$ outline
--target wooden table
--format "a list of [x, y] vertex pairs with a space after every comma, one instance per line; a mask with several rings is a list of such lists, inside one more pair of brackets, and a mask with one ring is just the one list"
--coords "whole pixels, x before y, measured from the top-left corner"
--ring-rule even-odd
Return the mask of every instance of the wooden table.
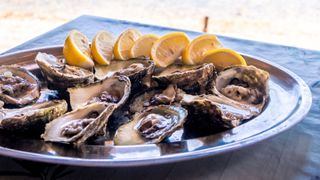
[[[45, 177], [49, 178], [60, 177], [64, 179], [76, 178], [81, 179], [195, 179], [228, 179], [232, 180], [237, 179], [263, 179], [267, 180], [274, 179], [284, 180], [289, 179], [305, 179], [320, 180], [320, 52], [298, 48], [233, 38], [222, 36], [218, 36], [224, 45], [238, 51], [271, 60], [289, 69], [297, 74], [305, 80], [312, 90], [313, 96], [313, 102], [312, 109], [304, 120], [293, 128], [277, 136], [253, 146], [229, 153], [204, 159], [161, 165], [144, 167], [124, 168], [95, 168], [75, 167], [47, 164], [11, 159], [4, 157], [0, 157], [0, 178], [22, 178]], [[98, 30], [104, 29], [112, 32], [117, 35], [124, 30], [128, 28], [136, 28], [140, 30], [144, 33], [153, 33], [161, 35], [171, 31], [177, 31], [177, 29], [159, 27], [123, 21], [90, 16], [82, 16], [14, 48], [4, 53], [50, 45], [58, 45], [62, 44], [68, 32], [72, 29], [77, 29], [84, 33], [91, 39]], [[186, 31], [191, 39], [202, 33]]]

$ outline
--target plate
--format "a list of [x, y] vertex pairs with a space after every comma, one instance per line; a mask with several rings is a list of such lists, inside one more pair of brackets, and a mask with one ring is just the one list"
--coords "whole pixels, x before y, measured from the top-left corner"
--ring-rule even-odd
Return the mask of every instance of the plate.
[[[278, 134], [290, 128], [302, 120], [309, 110], [312, 102], [312, 98], [310, 90], [304, 81], [299, 77], [290, 71], [272, 62], [259, 58], [248, 55], [242, 54], [249, 64], [265, 70], [270, 73], [270, 99], [268, 104], [260, 115], [249, 121], [235, 128], [222, 132], [204, 137], [182, 140], [171, 138], [170, 142], [157, 144], [129, 146], [97, 145], [83, 145], [79, 148], [74, 148], [69, 145], [46, 143], [39, 139], [30, 138], [18, 136], [8, 137], [0, 134], [0, 154], [4, 156], [28, 160], [51, 163], [84, 166], [89, 166], [116, 167], [148, 165], [182, 161], [221, 154], [239, 149], [254, 144]], [[62, 46], [56, 46], [29, 50], [8, 54], [0, 57], [0, 64], [16, 64], [22, 66], [36, 74], [40, 73], [38, 66], [34, 63], [34, 58], [39, 51], [49, 53], [58, 56], [62, 55]]]

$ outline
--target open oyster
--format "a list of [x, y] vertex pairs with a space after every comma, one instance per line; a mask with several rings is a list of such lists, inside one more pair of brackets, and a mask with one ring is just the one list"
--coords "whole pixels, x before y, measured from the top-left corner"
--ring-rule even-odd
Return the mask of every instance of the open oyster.
[[258, 115], [261, 110], [253, 106], [248, 105], [239, 103], [231, 99], [226, 98], [222, 98], [218, 96], [212, 95], [198, 95], [200, 96], [194, 95], [184, 94], [181, 103], [183, 107], [187, 108], [191, 115], [197, 118], [190, 118], [197, 121], [198, 117], [203, 117], [201, 118], [208, 122], [196, 122], [194, 124], [202, 125], [200, 123], [221, 125], [226, 128], [232, 128], [237, 126], [244, 120], [250, 119], [254, 116]]
[[8, 105], [12, 105], [21, 107], [36, 101], [39, 98], [40, 94], [40, 87], [38, 79], [35, 76], [25, 69], [19, 67], [2, 65], [0, 68], [0, 100], [4, 102], [4, 104]]
[[132, 102], [129, 107], [131, 113], [140, 112], [151, 106], [162, 105], [170, 105], [177, 102], [180, 102], [181, 98], [182, 97], [178, 94], [181, 90], [176, 87], [176, 85], [174, 85], [170, 84], [167, 88], [163, 90], [161, 89], [156, 89], [145, 92], [142, 94], [134, 98]]
[[19, 131], [24, 132], [26, 131], [44, 129], [44, 124], [64, 114], [67, 110], [67, 104], [65, 100], [54, 100], [41, 103], [30, 105], [23, 108], [13, 109], [0, 109], [0, 129], [7, 131]]
[[153, 73], [154, 69], [154, 64], [152, 61], [144, 59], [129, 59], [131, 60], [121, 61], [117, 60], [111, 61], [111, 62], [108, 66], [96, 65], [95, 66], [95, 77], [100, 80], [104, 79], [113, 75], [124, 75], [129, 77], [131, 81], [134, 88], [138, 87], [142, 84], [148, 86], [150, 86], [151, 74]]
[[204, 92], [205, 88], [206, 87], [208, 82], [212, 79], [215, 71], [214, 66], [214, 65], [210, 63], [210, 64], [195, 65], [191, 65], [173, 64], [160, 72], [151, 77], [156, 80], [161, 85], [176, 84], [178, 88], [180, 88], [189, 93], [200, 92], [200, 93]]
[[105, 126], [110, 116], [116, 107], [116, 104], [108, 104], [100, 102], [96, 102], [98, 103], [93, 103], [86, 106], [81, 107], [62, 116], [52, 121], [46, 125], [45, 132], [41, 136], [45, 141], [65, 143], [72, 143], [77, 145], [81, 145], [83, 143], [89, 138], [99, 133]]
[[214, 93], [220, 96], [223, 95], [240, 103], [249, 104], [254, 105], [260, 109], [262, 109], [266, 102], [269, 96], [269, 88], [268, 83], [269, 77], [269, 73], [263, 70], [257, 68], [253, 66], [235, 66], [220, 72], [215, 81]]
[[92, 72], [82, 68], [74, 66], [67, 65], [64, 61], [63, 59], [59, 59], [56, 57], [52, 55], [44, 53], [39, 52], [36, 57], [35, 60], [38, 65], [40, 68], [44, 76], [48, 82], [48, 87], [51, 89], [63, 90], [72, 87], [79, 85], [82, 85], [92, 83], [94, 80], [94, 75]]
[[68, 88], [70, 99], [70, 103], [73, 110], [85, 105], [96, 102], [114, 103], [118, 105], [122, 105], [128, 98], [130, 94], [131, 84], [129, 79], [125, 76], [112, 76], [112, 77], [84, 86], [78, 87]]
[[211, 84], [210, 91], [213, 95], [206, 95], [194, 96], [186, 94], [183, 94], [182, 105], [192, 112], [191, 114], [205, 116], [207, 120], [216, 122], [227, 128], [231, 128], [239, 125], [241, 121], [249, 119], [260, 114], [268, 98], [268, 84], [269, 74], [266, 72], [253, 66], [235, 66], [220, 72], [215, 81]]
[[184, 123], [188, 113], [185, 109], [181, 107], [164, 105], [158, 105], [160, 106], [151, 107], [144, 111], [140, 113], [136, 113], [133, 117], [131, 121], [124, 125], [120, 126], [116, 132], [114, 139], [114, 145], [131, 145], [138, 144], [159, 143], [165, 138], [169, 136], [173, 133], [178, 129], [182, 127]]

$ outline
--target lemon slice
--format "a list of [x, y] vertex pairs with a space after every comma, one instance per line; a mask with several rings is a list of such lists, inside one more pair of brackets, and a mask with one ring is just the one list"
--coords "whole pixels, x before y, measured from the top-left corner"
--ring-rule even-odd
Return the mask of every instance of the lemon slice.
[[205, 54], [202, 61], [204, 63], [213, 63], [215, 66], [217, 70], [222, 70], [227, 67], [235, 65], [247, 65], [247, 64], [245, 60], [241, 55], [234, 51], [230, 49], [224, 48], [220, 48], [218, 49], [210, 50], [206, 53]]
[[113, 34], [109, 32], [105, 31], [99, 31], [95, 36], [92, 42], [91, 50], [92, 54], [93, 57], [96, 62], [101, 65], [106, 65], [110, 64], [110, 60], [112, 59], [113, 53], [113, 48], [115, 40]]
[[114, 49], [114, 55], [116, 59], [122, 60], [126, 60], [130, 58], [130, 51], [132, 47], [135, 42], [141, 35], [141, 34], [138, 30], [134, 29], [128, 29], [121, 34], [117, 40]]
[[146, 34], [148, 35], [144, 35], [137, 39], [131, 49], [130, 54], [131, 58], [143, 57], [150, 58], [151, 56], [151, 49], [155, 41], [159, 39], [159, 37], [155, 35], [151, 34]]
[[88, 39], [85, 35], [80, 32], [76, 30], [71, 30], [73, 31], [70, 31], [65, 41], [63, 50], [63, 54], [65, 58], [67, 63], [70, 65], [76, 66], [88, 69], [91, 69], [94, 65], [94, 63], [92, 59], [91, 60], [91, 55], [89, 43]]
[[151, 49], [151, 56], [156, 65], [160, 67], [166, 67], [173, 63], [174, 63], [174, 61], [180, 57], [183, 51], [189, 43], [189, 40], [186, 34], [182, 32], [173, 32], [166, 35], [165, 35], [156, 41], [153, 45]]
[[185, 64], [191, 64], [189, 65], [195, 64], [199, 64], [203, 58], [203, 55], [209, 50], [215, 49], [217, 48], [221, 48], [222, 46], [217, 37], [213, 35], [206, 34], [198, 37], [191, 41], [191, 43], [187, 46], [182, 55], [182, 59]]

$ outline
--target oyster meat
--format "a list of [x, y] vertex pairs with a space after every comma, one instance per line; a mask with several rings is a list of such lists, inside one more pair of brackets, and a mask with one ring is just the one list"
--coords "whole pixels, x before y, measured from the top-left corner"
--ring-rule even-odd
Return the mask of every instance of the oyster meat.
[[168, 137], [178, 129], [182, 127], [188, 114], [187, 110], [181, 107], [176, 106], [162, 105], [151, 107], [144, 111], [134, 115], [131, 121], [119, 127], [115, 134], [114, 139], [114, 145], [130, 145], [139, 144], [158, 143], [167, 137]]
[[196, 96], [184, 94], [182, 100], [182, 106], [185, 107], [195, 115], [199, 115], [207, 117], [208, 121], [213, 121], [227, 128], [232, 128], [238, 126], [243, 120], [247, 120], [260, 114], [268, 98], [268, 83], [269, 75], [267, 72], [252, 66], [235, 66], [224, 70], [219, 73], [215, 81], [210, 86], [209, 90], [211, 94], [207, 95], [202, 95]]
[[43, 130], [45, 124], [54, 119], [64, 114], [67, 110], [67, 104], [65, 100], [54, 100], [41, 103], [30, 105], [22, 108], [14, 109], [0, 109], [0, 129], [7, 131], [20, 131], [22, 132], [34, 130]]
[[197, 122], [193, 123], [199, 125], [202, 123], [215, 124], [220, 126], [221, 125], [226, 128], [232, 128], [238, 126], [243, 120], [247, 120], [260, 113], [259, 109], [253, 106], [242, 104], [239, 103], [230, 99], [224, 99], [218, 96], [212, 95], [198, 95], [200, 96], [194, 95], [184, 94], [181, 102], [182, 106], [188, 109], [189, 114], [191, 114], [196, 118], [189, 118], [197, 121], [198, 117], [205, 117], [204, 119], [209, 122]]
[[222, 95], [234, 100], [240, 103], [246, 104], [250, 104], [255, 106], [261, 110], [264, 106], [269, 96], [269, 84], [268, 86], [269, 78], [269, 73], [263, 70], [257, 68], [253, 66], [235, 66], [220, 72], [217, 77], [215, 81], [215, 88], [213, 89], [214, 93], [220, 96]]
[[125, 76], [113, 76], [103, 80], [84, 86], [78, 87], [68, 88], [70, 99], [70, 103], [73, 110], [91, 103], [98, 102], [113, 103], [119, 106], [125, 103], [128, 98], [130, 94], [131, 86], [130, 80]]
[[25, 69], [15, 66], [11, 66], [4, 65], [0, 66], [0, 100], [6, 105], [12, 105], [16, 106], [21, 107], [34, 102], [39, 98], [40, 94], [40, 85], [38, 80], [35, 76]]
[[180, 88], [189, 93], [203, 93], [207, 85], [207, 83], [211, 81], [214, 75], [215, 69], [213, 64], [209, 63], [210, 64], [195, 65], [191, 65], [173, 64], [161, 71], [151, 77], [155, 80], [161, 85], [176, 84], [178, 88]]
[[105, 127], [108, 120], [113, 111], [117, 108], [115, 104], [108, 104], [100, 102], [96, 102], [79, 108], [73, 111], [69, 112], [62, 116], [52, 121], [46, 125], [45, 132], [41, 136], [45, 141], [65, 143], [72, 143], [76, 145], [80, 145], [84, 143], [87, 139], [99, 133]]
[[182, 97], [178, 94], [183, 90], [178, 89], [175, 85], [170, 84], [167, 88], [163, 90], [159, 89], [150, 90], [134, 98], [132, 102], [129, 106], [130, 110], [131, 113], [140, 112], [144, 110], [146, 108], [151, 106], [160, 105], [170, 105], [175, 103], [179, 103]]
[[63, 90], [64, 90], [70, 87], [74, 87], [78, 85], [83, 85], [87, 84], [95, 82], [94, 81], [94, 76], [93, 72], [90, 71], [79, 67], [67, 65], [64, 61], [64, 59], [59, 59], [56, 57], [52, 55], [44, 53], [39, 52], [36, 57], [35, 60], [41, 70], [43, 75], [48, 82], [48, 86], [50, 89]]
[[154, 69], [154, 64], [152, 61], [144, 59], [131, 59], [129, 60], [123, 61], [117, 60], [113, 60], [108, 66], [96, 65], [95, 66], [95, 77], [100, 80], [104, 79], [113, 75], [124, 75], [129, 77], [132, 83], [134, 89], [142, 85], [144, 85], [150, 87], [151, 85], [151, 74], [153, 73]]

